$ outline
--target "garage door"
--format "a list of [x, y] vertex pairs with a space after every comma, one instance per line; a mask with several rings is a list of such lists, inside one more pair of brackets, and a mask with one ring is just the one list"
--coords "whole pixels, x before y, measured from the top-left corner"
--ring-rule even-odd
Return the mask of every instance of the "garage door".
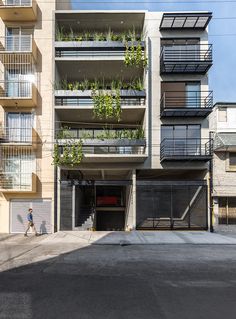
[[34, 222], [37, 230], [40, 233], [51, 233], [52, 229], [51, 216], [51, 199], [45, 199], [41, 200], [11, 200], [11, 233], [24, 233], [27, 223], [27, 217], [28, 209], [31, 208], [33, 209]]

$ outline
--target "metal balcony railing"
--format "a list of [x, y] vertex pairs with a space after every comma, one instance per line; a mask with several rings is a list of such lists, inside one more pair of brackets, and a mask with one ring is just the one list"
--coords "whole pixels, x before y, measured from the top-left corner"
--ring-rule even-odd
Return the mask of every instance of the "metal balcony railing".
[[111, 50], [107, 50], [103, 51], [99, 50], [86, 50], [88, 51], [82, 50], [57, 50], [56, 53], [56, 58], [73, 57], [87, 58], [87, 57], [91, 58], [92, 57], [101, 57], [105, 58], [112, 57], [116, 57], [123, 58], [125, 53], [124, 49], [122, 49], [118, 51]]
[[27, 144], [32, 144], [33, 140], [33, 131], [32, 127], [30, 128], [20, 128], [4, 127], [0, 127], [0, 143], [8, 143]]
[[32, 35], [9, 35], [11, 36], [0, 37], [0, 52], [32, 52], [32, 45], [33, 39]]
[[[93, 104], [93, 100], [90, 98], [73, 98], [61, 97], [60, 99], [58, 96], [55, 100], [55, 105], [58, 106], [82, 106], [80, 107], [92, 106]], [[121, 106], [145, 106], [146, 101], [145, 98], [121, 98]]]
[[32, 6], [32, 0], [2, 0], [0, 4], [0, 6], [12, 7], [19, 6]]
[[188, 159], [195, 160], [205, 160], [203, 159], [209, 160], [213, 153], [213, 149], [212, 140], [207, 139], [191, 138], [166, 138], [161, 142], [160, 153], [160, 157], [161, 161], [166, 160], [184, 160]]
[[84, 154], [92, 154], [103, 155], [108, 154], [127, 155], [145, 155], [145, 146], [84, 146], [83, 149]]
[[[83, 146], [83, 154], [85, 155], [89, 154], [106, 155], [112, 154], [123, 155], [145, 155], [146, 146], [145, 145], [141, 146], [134, 146], [130, 145], [131, 143], [124, 142], [122, 146], [108, 145], [103, 144], [105, 145], [96, 145], [96, 142], [93, 142], [94, 146], [89, 145]], [[63, 156], [63, 146], [60, 146], [61, 152], [61, 156]], [[111, 142], [108, 143], [112, 144]]]
[[83, 141], [83, 154], [121, 154], [119, 155], [145, 154], [146, 145], [146, 141], [141, 131], [139, 135], [138, 130], [127, 130], [127, 131], [120, 129], [106, 130], [106, 131], [98, 129], [64, 129], [56, 132], [56, 136], [57, 142], [60, 148], [60, 152], [63, 157], [63, 153], [64, 147], [73, 146], [73, 140], [80, 139]]
[[161, 108], [161, 116], [207, 116], [211, 111], [213, 107], [213, 91], [198, 91], [200, 92], [192, 91], [167, 91], [163, 93], [160, 104]]
[[72, 129], [63, 128], [65, 129], [56, 130], [56, 136], [54, 136], [58, 139], [85, 139], [83, 140], [89, 139], [91, 140], [96, 139], [105, 140], [103, 141], [115, 139], [116, 140], [124, 139], [135, 140], [143, 140], [144, 138], [143, 134], [144, 135], [143, 131], [136, 129], [127, 129], [129, 130], [121, 129], [111, 129], [107, 130], [101, 129], [76, 129], [70, 128]]
[[161, 73], [204, 73], [208, 71], [212, 64], [212, 45], [210, 44], [202, 45], [202, 44], [198, 46], [194, 45], [185, 45], [163, 46], [161, 48], [160, 60], [161, 66]]
[[5, 80], [7, 81], [0, 81], [0, 99], [3, 98], [32, 98], [32, 86], [34, 84], [30, 81], [11, 81]]
[[33, 180], [33, 173], [25, 173], [5, 172], [0, 172], [0, 190], [7, 190], [26, 191], [30, 191], [32, 190]]

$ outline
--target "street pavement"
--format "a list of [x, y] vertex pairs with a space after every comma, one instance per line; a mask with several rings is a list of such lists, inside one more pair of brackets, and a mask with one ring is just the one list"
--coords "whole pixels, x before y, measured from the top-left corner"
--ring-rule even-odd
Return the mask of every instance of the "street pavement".
[[232, 233], [214, 234], [203, 232], [159, 232], [155, 234], [151, 232], [112, 233], [78, 233], [61, 232], [56, 234], [25, 238], [21, 235], [0, 235], [0, 319], [56, 318], [101, 319], [163, 319], [209, 319], [236, 318], [236, 305], [235, 301], [236, 291], [236, 248], [235, 244], [236, 238]]

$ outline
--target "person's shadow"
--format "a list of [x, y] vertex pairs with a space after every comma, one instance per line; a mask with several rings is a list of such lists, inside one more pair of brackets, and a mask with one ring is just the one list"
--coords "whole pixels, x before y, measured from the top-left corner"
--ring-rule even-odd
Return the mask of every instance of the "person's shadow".
[[46, 226], [46, 221], [42, 221], [41, 225], [40, 226], [40, 234], [48, 234]]

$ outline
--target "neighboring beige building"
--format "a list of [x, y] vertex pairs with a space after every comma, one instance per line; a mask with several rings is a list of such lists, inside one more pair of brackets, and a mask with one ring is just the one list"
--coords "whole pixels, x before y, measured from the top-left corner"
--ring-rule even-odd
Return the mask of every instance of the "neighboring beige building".
[[13, 1], [3, 0], [0, 6], [1, 25], [0, 38], [0, 63], [1, 67], [0, 96], [1, 168], [0, 191], [0, 232], [24, 232], [27, 211], [30, 206], [35, 210], [35, 221], [38, 228], [45, 229], [49, 232], [54, 230], [53, 208], [54, 204], [54, 169], [51, 163], [53, 132], [53, 89], [52, 78], [54, 53], [52, 46], [54, 38], [54, 30], [53, 13], [55, 9], [54, 1], [36, 0], [25, 0]]
[[35, 222], [41, 231], [94, 229], [101, 230], [158, 229], [208, 229], [209, 222], [208, 197], [208, 163], [212, 156], [212, 145], [209, 136], [208, 116], [211, 112], [213, 104], [212, 94], [209, 90], [207, 73], [212, 64], [212, 46], [208, 44], [207, 26], [211, 18], [211, 13], [205, 12], [170, 13], [139, 11], [72, 11], [65, 1], [55, 4], [42, 1], [33, 2], [27, 7], [24, 0], [19, 6], [7, 5], [0, 6], [0, 14], [2, 18], [2, 49], [0, 53], [2, 73], [0, 95], [2, 132], [1, 143], [1, 189], [0, 232], [23, 232], [27, 207], [32, 206], [35, 213]]
[[211, 117], [211, 126], [214, 132], [214, 146], [213, 169], [213, 186], [214, 208], [214, 228], [220, 230], [229, 229], [236, 226], [236, 103], [219, 103], [215, 104]]

